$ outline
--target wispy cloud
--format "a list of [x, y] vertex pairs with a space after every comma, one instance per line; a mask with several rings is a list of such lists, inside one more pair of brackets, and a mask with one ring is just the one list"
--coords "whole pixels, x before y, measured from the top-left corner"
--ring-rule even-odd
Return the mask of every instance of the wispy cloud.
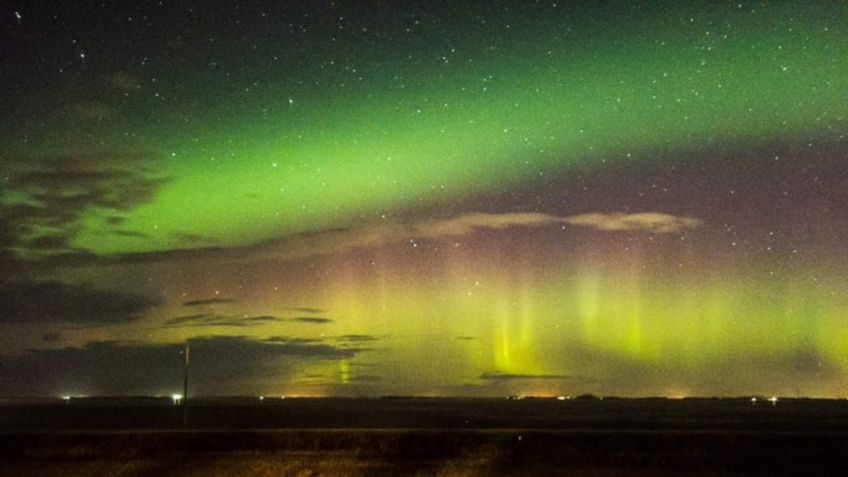
[[364, 342], [375, 341], [379, 338], [373, 335], [357, 334], [349, 334], [347, 335], [342, 335], [335, 338], [338, 342]]
[[633, 214], [615, 213], [595, 213], [567, 216], [559, 216], [537, 213], [512, 213], [496, 214], [474, 213], [443, 219], [431, 219], [413, 222], [378, 224], [357, 228], [306, 234], [271, 240], [255, 246], [252, 256], [285, 260], [292, 260], [316, 256], [337, 254], [360, 248], [366, 248], [401, 242], [414, 238], [435, 240], [469, 235], [479, 230], [504, 230], [514, 228], [539, 228], [557, 226], [584, 227], [606, 232], [622, 232], [673, 233], [700, 227], [702, 223], [699, 219], [655, 212]]
[[[89, 264], [94, 262], [127, 264], [166, 261], [199, 260], [213, 258], [221, 260], [270, 260], [289, 261], [344, 253], [358, 249], [363, 249], [404, 242], [412, 238], [427, 240], [451, 239], [469, 235], [478, 231], [501, 231], [509, 229], [526, 229], [552, 227], [576, 227], [593, 229], [602, 232], [637, 232], [658, 234], [679, 232], [700, 227], [702, 223], [700, 219], [657, 212], [631, 213], [593, 213], [565, 216], [560, 216], [538, 213], [505, 213], [501, 214], [471, 213], [449, 218], [431, 219], [407, 222], [380, 222], [353, 228], [346, 228], [304, 233], [270, 239], [253, 245], [232, 248], [210, 247], [105, 257], [96, 257], [89, 254], [68, 255], [55, 258], [55, 265]], [[307, 313], [321, 313], [320, 309], [304, 308], [292, 308]]]
[[466, 235], [478, 230], [501, 230], [514, 227], [540, 227], [560, 223], [563, 219], [559, 217], [540, 213], [506, 213], [498, 214], [476, 213], [470, 213], [451, 218], [426, 220], [410, 224], [407, 233], [420, 238], [439, 238]]
[[594, 213], [572, 216], [563, 218], [563, 222], [572, 225], [592, 228], [603, 231], [619, 232], [636, 231], [642, 231], [654, 233], [676, 233], [686, 230], [698, 228], [702, 225], [702, 221], [695, 218], [678, 216], [655, 212], [645, 213], [628, 214], [618, 213]]
[[149, 235], [141, 232], [130, 230], [115, 230], [111, 231], [112, 234], [127, 237], [132, 237], [142, 239], [147, 239], [151, 237]]
[[[150, 202], [165, 180], [152, 172], [157, 156], [149, 154], [117, 152], [113, 154], [79, 155], [35, 158], [31, 160], [14, 162], [6, 169], [7, 179], [0, 206], [0, 251], [26, 259], [50, 258], [58, 254], [68, 254], [85, 257], [85, 253], [71, 246], [72, 240], [80, 230], [82, 218], [91, 212], [110, 214], [112, 218], [118, 218], [139, 205]], [[85, 110], [87, 114], [102, 114], [97, 111]], [[116, 226], [114, 219], [109, 219], [106, 224]]]
[[199, 299], [182, 302], [182, 306], [187, 307], [200, 306], [222, 304], [236, 303], [239, 300], [232, 298], [216, 298]]
[[287, 309], [285, 310], [300, 312], [305, 313], [309, 313], [320, 314], [325, 312], [325, 310], [319, 308], [305, 307], [289, 307], [284, 309]]
[[286, 321], [285, 319], [267, 315], [251, 316], [242, 315], [238, 316], [212, 315], [206, 314], [196, 314], [176, 317], [165, 322], [164, 327], [246, 327], [259, 326], [271, 323]]
[[302, 323], [319, 324], [324, 324], [333, 322], [334, 320], [328, 318], [322, 317], [296, 317], [291, 319], [293, 321]]
[[576, 379], [576, 377], [564, 375], [548, 374], [512, 374], [498, 373], [484, 373], [479, 376], [479, 379], [486, 381], [501, 381], [524, 380], [563, 380]]
[[409, 225], [409, 235], [424, 238], [437, 238], [466, 235], [478, 230], [499, 230], [516, 227], [530, 228], [557, 225], [565, 225], [594, 228], [605, 231], [641, 231], [655, 233], [671, 233], [699, 227], [703, 224], [698, 219], [657, 212], [631, 213], [591, 213], [567, 216], [559, 216], [537, 213], [511, 213], [495, 214], [475, 213], [467, 214], [448, 219], [428, 220]]
[[313, 325], [320, 325], [332, 323], [332, 319], [321, 317], [280, 317], [268, 315], [223, 315], [207, 313], [200, 313], [196, 314], [185, 315], [172, 318], [164, 322], [163, 327], [249, 327], [260, 326], [272, 323], [303, 323]]
[[304, 338], [298, 337], [280, 336], [279, 335], [267, 338], [262, 341], [272, 343], [289, 343], [287, 344], [296, 343], [317, 343], [325, 341], [324, 339], [314, 338]]

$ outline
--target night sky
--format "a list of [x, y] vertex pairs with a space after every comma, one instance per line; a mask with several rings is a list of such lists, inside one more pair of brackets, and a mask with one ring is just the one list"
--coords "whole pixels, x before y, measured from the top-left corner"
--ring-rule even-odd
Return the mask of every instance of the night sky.
[[387, 1], [220, 2], [164, 1], [154, 2], [2, 2], [0, 15], [0, 395], [136, 395], [181, 392], [183, 342], [192, 346], [192, 393], [200, 395], [550, 395], [590, 393], [627, 396], [848, 395], [848, 1], [749, 2]]

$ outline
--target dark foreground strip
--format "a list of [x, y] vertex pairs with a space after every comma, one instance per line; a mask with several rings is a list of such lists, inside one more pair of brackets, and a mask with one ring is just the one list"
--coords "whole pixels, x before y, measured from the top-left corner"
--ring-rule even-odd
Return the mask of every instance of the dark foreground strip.
[[396, 463], [415, 460], [436, 462], [460, 459], [469, 455], [486, 455], [497, 461], [497, 467], [506, 471], [543, 463], [552, 467], [587, 468], [601, 465], [609, 468], [682, 470], [705, 469], [717, 472], [736, 472], [750, 474], [836, 475], [834, 471], [848, 469], [848, 432], [687, 432], [633, 431], [457, 430], [340, 430], [226, 431], [72, 432], [50, 433], [0, 433], [0, 460], [7, 463], [24, 462], [74, 462], [107, 459], [173, 459], [186, 456], [234, 454], [267, 455], [346, 455], [368, 460]]

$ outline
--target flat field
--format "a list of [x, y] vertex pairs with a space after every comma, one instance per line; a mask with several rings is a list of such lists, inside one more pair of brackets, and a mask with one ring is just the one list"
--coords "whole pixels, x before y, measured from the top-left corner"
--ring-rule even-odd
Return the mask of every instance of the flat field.
[[761, 399], [755, 405], [748, 399], [606, 399], [602, 400], [508, 399], [267, 399], [247, 398], [195, 400], [188, 408], [188, 426], [183, 430], [183, 409], [167, 400], [142, 398], [28, 402], [8, 401], [0, 406], [0, 475], [141, 475], [172, 476], [265, 475], [430, 475], [453, 476], [516, 475], [724, 476], [729, 475], [844, 475], [848, 468], [848, 400], [781, 400], [774, 405]]

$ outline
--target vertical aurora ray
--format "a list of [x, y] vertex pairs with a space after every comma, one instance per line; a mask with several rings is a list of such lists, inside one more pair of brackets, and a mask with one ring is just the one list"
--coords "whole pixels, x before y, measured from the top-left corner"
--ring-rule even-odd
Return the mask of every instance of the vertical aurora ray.
[[[567, 392], [576, 388], [607, 391], [626, 385], [618, 375], [596, 376], [606, 366], [657, 370], [662, 376], [654, 378], [644, 393], [683, 388], [700, 390], [727, 385], [748, 392], [794, 392], [798, 385], [789, 382], [795, 372], [791, 359], [794, 353], [815, 352], [824, 368], [833, 367], [843, 374], [848, 368], [840, 330], [847, 304], [838, 292], [848, 284], [837, 272], [811, 277], [804, 272], [805, 267], [781, 270], [780, 274], [755, 267], [744, 274], [728, 275], [727, 266], [668, 268], [644, 252], [632, 253], [595, 250], [606, 262], [583, 260], [580, 266], [561, 267], [563, 263], [581, 263], [578, 255], [525, 253], [519, 249], [497, 253], [467, 248], [473, 237], [457, 248], [454, 241], [420, 243], [419, 248], [438, 247], [439, 253], [422, 252], [416, 260], [403, 259], [408, 242], [391, 248], [375, 266], [353, 266], [372, 254], [358, 251], [352, 256], [321, 259], [320, 270], [335, 270], [329, 283], [286, 286], [300, 301], [320, 301], [338, 321], [333, 327], [339, 333], [367, 333], [390, 337], [382, 342], [378, 364], [394, 385], [446, 392], [487, 372], [508, 375], [559, 375], [592, 377], [588, 382], [550, 382], [523, 384], [539, 392]], [[711, 371], [726, 366], [760, 366], [761, 362], [773, 362], [775, 368], [763, 380], [747, 375], [709, 378]], [[351, 376], [350, 362], [339, 362], [339, 376]], [[368, 363], [373, 358], [364, 354], [358, 361]], [[576, 249], [583, 251], [594, 246], [586, 244]], [[275, 277], [271, 269], [260, 274]], [[272, 327], [262, 333], [276, 334]]]

